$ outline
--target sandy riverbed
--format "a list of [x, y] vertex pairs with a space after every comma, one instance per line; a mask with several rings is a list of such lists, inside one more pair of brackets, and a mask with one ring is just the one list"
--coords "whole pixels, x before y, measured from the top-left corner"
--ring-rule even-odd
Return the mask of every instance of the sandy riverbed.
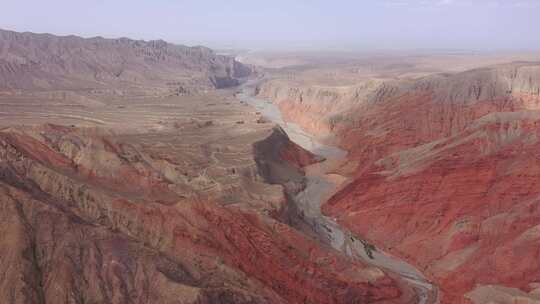
[[327, 243], [337, 250], [355, 259], [360, 259], [365, 263], [399, 275], [402, 279], [410, 284], [417, 292], [418, 299], [417, 303], [423, 304], [430, 303], [438, 303], [437, 287], [428, 282], [420, 271], [406, 262], [398, 258], [377, 249], [372, 249], [371, 245], [367, 244], [362, 238], [343, 228], [333, 219], [323, 215], [321, 211], [321, 205], [327, 200], [339, 189], [347, 183], [347, 178], [343, 176], [329, 173], [331, 168], [345, 159], [347, 152], [337, 147], [322, 144], [311, 135], [302, 130], [298, 125], [284, 120], [278, 107], [270, 101], [254, 97], [255, 82], [248, 82], [243, 86], [242, 91], [237, 97], [242, 101], [252, 106], [265, 117], [283, 128], [291, 140], [315, 154], [322, 156], [327, 160], [323, 162], [306, 167], [306, 188], [294, 198], [298, 210], [302, 215], [303, 219], [307, 225], [319, 238], [323, 242]]

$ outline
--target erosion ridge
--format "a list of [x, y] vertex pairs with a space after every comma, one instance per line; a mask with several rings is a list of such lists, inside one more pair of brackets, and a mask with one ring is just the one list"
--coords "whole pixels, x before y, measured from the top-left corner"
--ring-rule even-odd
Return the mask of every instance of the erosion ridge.
[[[261, 93], [284, 90], [295, 94], [270, 95], [285, 113], [285, 117], [322, 136], [330, 132], [338, 137], [337, 142], [349, 152], [347, 163], [336, 170], [351, 177], [352, 182], [336, 194], [323, 207], [323, 212], [347, 228], [382, 249], [403, 258], [416, 266], [441, 288], [441, 303], [485, 303], [496, 300], [535, 299], [539, 271], [536, 228], [540, 221], [536, 211], [539, 194], [534, 183], [538, 178], [535, 152], [538, 148], [538, 126], [540, 122], [537, 110], [540, 103], [540, 64], [533, 62], [519, 62], [455, 73], [438, 74], [414, 79], [386, 80], [366, 90], [362, 96], [355, 99], [348, 93], [333, 96], [331, 102], [317, 102], [317, 96], [306, 98], [308, 90], [320, 90], [316, 84], [309, 89], [265, 88], [279, 82], [271, 80], [260, 89]], [[325, 106], [338, 105], [329, 111]]]
[[[532, 110], [536, 105], [529, 97], [540, 96], [540, 64], [533, 62], [519, 62], [510, 64], [502, 64], [492, 67], [482, 68], [456, 73], [446, 73], [431, 75], [415, 79], [404, 78], [396, 80], [375, 77], [358, 80], [356, 84], [338, 85], [325, 85], [285, 80], [278, 78], [264, 82], [257, 89], [257, 96], [271, 99], [279, 105], [287, 119], [297, 122], [304, 128], [316, 134], [327, 135], [341, 122], [354, 121], [354, 117], [344, 113], [353, 110], [362, 111], [366, 108], [371, 108], [368, 104], [391, 100], [408, 94], [423, 95], [430, 95], [430, 99], [440, 102], [447, 106], [497, 100], [501, 102], [505, 99], [513, 97], [517, 100], [521, 99], [521, 106]], [[346, 127], [355, 128], [352, 123]], [[529, 100], [534, 103], [528, 105]]]
[[132, 40], [127, 38], [109, 39], [98, 37], [87, 39], [75, 36], [67, 36], [61, 37], [48, 34], [21, 33], [10, 31], [0, 30], [0, 90], [68, 90], [113, 89], [118, 92], [127, 91], [158, 89], [181, 94], [191, 91], [199, 91], [204, 89], [229, 87], [238, 84], [238, 79], [250, 75], [250, 68], [236, 61], [231, 57], [218, 55], [210, 49], [202, 46], [192, 47], [172, 44], [161, 40], [150, 41]]
[[450, 103], [472, 103], [487, 100], [493, 100], [512, 96], [519, 97], [519, 94], [538, 96], [540, 95], [540, 64], [535, 62], [517, 62], [519, 63], [504, 64], [493, 67], [480, 68], [455, 74], [450, 73], [433, 75], [427, 76], [417, 80], [407, 81], [395, 81], [379, 88], [368, 99], [368, 101], [375, 102], [383, 101], [393, 96], [398, 96], [411, 92], [419, 92], [423, 91], [432, 93], [435, 101]]
[[[10, 303], [37, 302], [61, 302], [67, 299], [116, 303], [146, 299], [153, 302], [167, 302], [179, 298], [188, 303], [299, 303], [307, 300], [319, 303], [341, 303], [361, 300], [365, 302], [396, 299], [401, 293], [390, 278], [383, 277], [372, 278], [369, 270], [359, 263], [353, 263], [320, 246], [288, 226], [272, 218], [280, 209], [261, 199], [262, 209], [254, 208], [250, 202], [231, 205], [217, 198], [195, 196], [186, 198], [188, 183], [173, 182], [169, 174], [155, 166], [159, 162], [166, 161], [174, 168], [181, 169], [172, 159], [161, 160], [138, 144], [118, 135], [46, 124], [42, 127], [5, 129], [0, 132], [0, 178], [3, 225], [2, 252], [2, 269], [12, 278], [0, 281], [4, 296]], [[300, 161], [288, 170], [282, 161], [281, 168], [298, 174], [306, 154], [289, 142], [287, 136], [277, 129], [257, 136], [278, 150], [271, 155], [291, 157]], [[259, 184], [269, 189], [275, 186]], [[196, 188], [191, 193], [201, 193]]]

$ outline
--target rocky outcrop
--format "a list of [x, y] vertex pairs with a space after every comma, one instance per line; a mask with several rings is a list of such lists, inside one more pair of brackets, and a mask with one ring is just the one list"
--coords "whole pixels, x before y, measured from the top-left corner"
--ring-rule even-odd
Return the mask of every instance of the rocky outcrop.
[[285, 184], [288, 182], [293, 182], [298, 183], [302, 181], [303, 177], [302, 167], [319, 162], [321, 158], [302, 148], [290, 140], [284, 130], [279, 127], [275, 127], [273, 133], [264, 140], [254, 144], [254, 153], [259, 171], [265, 180], [270, 183], [277, 184]]
[[190, 47], [171, 44], [161, 40], [153, 41], [143, 41], [124, 38], [116, 39], [92, 38], [86, 39], [74, 36], [60, 37], [48, 34], [20, 33], [0, 30], [0, 89], [5, 90], [23, 89], [30, 90], [51, 89], [60, 90], [113, 88], [117, 90], [141, 90], [141, 88], [165, 88], [173, 91], [179, 88], [196, 90], [213, 87], [221, 88], [238, 84], [238, 78], [245, 77], [251, 73], [250, 68], [229, 57], [215, 54], [212, 50], [204, 47]]
[[293, 81], [277, 79], [273, 79], [263, 83], [257, 88], [256, 92], [259, 97], [272, 100], [278, 105], [286, 120], [293, 121], [299, 124], [310, 133], [322, 135], [328, 135], [335, 119], [339, 116], [341, 112], [357, 105], [367, 98], [369, 94], [378, 88], [380, 81], [374, 80], [369, 80], [356, 85], [335, 87], [329, 86], [310, 85], [305, 83], [296, 83]]
[[[0, 287], [0, 295], [6, 303], [61, 303], [84, 302], [117, 303], [278, 303], [368, 303], [384, 301], [398, 304], [401, 291], [393, 280], [385, 276], [372, 276], [373, 270], [327, 249], [261, 210], [250, 206], [186, 195], [189, 184], [181, 185], [181, 180], [172, 180], [169, 167], [159, 166], [158, 154], [150, 156], [141, 146], [108, 132], [99, 130], [82, 130], [53, 125], [38, 128], [8, 129], [0, 130], [0, 233]], [[312, 161], [312, 156], [288, 141], [282, 132], [275, 130], [263, 142], [272, 143], [272, 163], [282, 156], [281, 168], [301, 174], [300, 167]], [[286, 169], [289, 157], [294, 162]]]
[[540, 219], [534, 210], [539, 193], [535, 189], [534, 182], [540, 175], [535, 168], [535, 152], [539, 147], [539, 117], [534, 110], [540, 99], [536, 91], [540, 79], [533, 76], [540, 70], [538, 66], [519, 65], [512, 68], [483, 69], [450, 76], [436, 76], [431, 79], [421, 79], [405, 91], [395, 90], [390, 94], [381, 94], [366, 104], [351, 122], [338, 128], [345, 146], [352, 151], [351, 158], [358, 163], [354, 181], [333, 198], [325, 207], [324, 211], [369, 240], [421, 267], [442, 289], [444, 303], [460, 303], [466, 301], [463, 294], [471, 290], [478, 284], [496, 284], [526, 289], [528, 285], [538, 279], [536, 275], [540, 270], [534, 261], [537, 257], [536, 237], [531, 234]]
[[[455, 74], [436, 74], [417, 79], [388, 80], [370, 79], [362, 81], [354, 85], [338, 86], [324, 86], [278, 79], [273, 79], [261, 84], [257, 91], [259, 96], [273, 100], [281, 108], [285, 118], [300, 124], [306, 130], [323, 136], [332, 133], [341, 133], [334, 128], [352, 129], [357, 127], [357, 120], [365, 116], [360, 112], [373, 110], [377, 103], [385, 102], [384, 108], [392, 100], [418, 98], [425, 100], [439, 102], [436, 111], [441, 111], [441, 117], [434, 117], [430, 114], [429, 119], [452, 120], [450, 128], [462, 129], [466, 121], [493, 111], [506, 111], [508, 107], [532, 109], [537, 109], [537, 96], [540, 96], [540, 65], [533, 63], [514, 63], [494, 67], [477, 69]], [[475, 114], [458, 112], [460, 108], [476, 103], [481, 103], [475, 108], [482, 113]], [[440, 132], [439, 127], [436, 123], [430, 123], [429, 128], [435, 126], [434, 134]], [[516, 104], [504, 104], [508, 98], [514, 98]], [[420, 110], [434, 111], [420, 106]]]
[[419, 266], [441, 285], [446, 303], [458, 303], [462, 298], [463, 293], [473, 288], [477, 284], [498, 284], [522, 288], [537, 280], [536, 275], [540, 270], [532, 260], [537, 259], [535, 236], [525, 237], [538, 223], [538, 215], [534, 210], [539, 193], [535, 190], [534, 181], [540, 173], [536, 170], [534, 153], [538, 147], [538, 117], [523, 118], [523, 112], [513, 116], [489, 117], [489, 121], [477, 126], [472, 126], [465, 131], [449, 138], [401, 150], [378, 160], [356, 177], [354, 181], [331, 200], [324, 210], [368, 239]]
[[506, 64], [494, 67], [476, 69], [456, 74], [445, 74], [431, 75], [417, 80], [389, 82], [379, 88], [370, 96], [369, 101], [374, 102], [383, 101], [393, 96], [397, 96], [412, 92], [420, 92], [422, 91], [432, 93], [435, 101], [446, 103], [472, 103], [480, 101], [493, 100], [499, 99], [519, 94], [531, 96], [540, 96], [540, 66], [535, 63], [514, 63], [512, 64]]

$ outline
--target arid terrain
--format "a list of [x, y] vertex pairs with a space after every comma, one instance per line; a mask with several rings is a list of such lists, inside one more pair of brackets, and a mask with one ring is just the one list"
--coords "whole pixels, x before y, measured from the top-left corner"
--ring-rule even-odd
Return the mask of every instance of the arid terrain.
[[430, 53], [243, 53], [234, 58], [203, 47], [188, 47], [160, 41], [94, 38], [0, 31], [0, 297], [2, 303], [287, 303], [540, 303], [539, 161], [540, 135], [540, 54], [444, 52]]
[[[269, 70], [268, 80], [260, 84], [257, 91], [259, 97], [270, 99], [280, 108], [286, 120], [296, 122], [306, 131], [318, 136], [319, 140], [338, 146], [348, 152], [346, 160], [331, 168], [331, 173], [348, 179], [322, 207], [322, 213], [379, 249], [405, 260], [421, 271], [426, 278], [439, 288], [440, 303], [538, 303], [539, 261], [540, 246], [537, 181], [540, 176], [537, 165], [540, 94], [540, 62], [535, 54], [471, 55], [440, 55], [404, 57], [375, 60], [363, 59], [348, 64], [328, 63], [328, 57], [322, 57], [317, 65], [312, 58], [304, 62]], [[274, 55], [269, 62], [279, 61], [279, 55]]]
[[[238, 89], [230, 88], [252, 73], [252, 68], [202, 48], [193, 49], [164, 43], [121, 40], [89, 39], [3, 32], [0, 40], [2, 65], [0, 152], [0, 204], [1, 208], [0, 243], [0, 297], [4, 303], [360, 303], [413, 303], [417, 294], [400, 278], [357, 260], [353, 260], [289, 225], [295, 212], [288, 198], [302, 190], [305, 184], [303, 167], [322, 160], [290, 141], [285, 133], [250, 106], [234, 97]], [[101, 65], [100, 55], [129, 59], [121, 74], [111, 74], [108, 64]], [[129, 78], [135, 72], [150, 79]]]

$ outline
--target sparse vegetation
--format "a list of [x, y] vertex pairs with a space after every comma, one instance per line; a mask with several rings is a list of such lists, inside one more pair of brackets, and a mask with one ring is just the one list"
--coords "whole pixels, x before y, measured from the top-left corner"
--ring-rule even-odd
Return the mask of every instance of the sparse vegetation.
[[350, 238], [352, 242], [358, 241], [361, 242], [364, 248], [364, 250], [366, 254], [370, 259], [374, 259], [374, 257], [373, 252], [377, 251], [376, 247], [372, 244], [362, 239], [360, 239], [352, 235], [350, 235]]

